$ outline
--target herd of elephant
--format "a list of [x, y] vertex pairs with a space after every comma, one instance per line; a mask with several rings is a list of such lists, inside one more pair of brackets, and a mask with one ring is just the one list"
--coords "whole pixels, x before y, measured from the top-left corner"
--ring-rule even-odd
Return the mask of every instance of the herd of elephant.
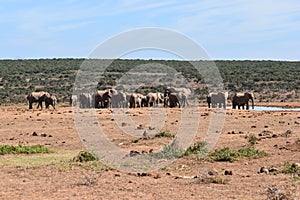
[[[164, 107], [168, 107], [172, 108], [177, 107], [185, 107], [189, 105], [188, 98], [191, 94], [190, 89], [184, 88], [174, 88], [170, 87], [165, 89], [164, 93], [158, 92], [151, 92], [145, 95], [138, 93], [133, 93], [131, 94], [113, 89], [100, 90], [93, 93], [81, 93], [77, 95], [73, 94], [70, 98], [71, 105], [75, 106], [77, 105], [81, 108], [122, 108], [153, 107], [158, 107], [160, 104]], [[42, 103], [45, 102], [46, 109], [51, 105], [55, 109], [57, 98], [53, 95], [46, 92], [31, 92], [27, 97], [29, 104], [29, 109], [32, 109], [32, 104], [37, 102], [37, 108], [42, 108]], [[246, 93], [235, 93], [232, 99], [232, 108], [245, 109], [245, 105], [247, 110], [249, 109], [249, 100], [253, 101], [252, 102], [252, 109], [254, 109], [254, 97], [252, 93], [244, 92]], [[215, 93], [210, 93], [207, 97], [208, 108], [222, 108], [226, 109], [226, 107], [228, 96], [228, 92], [219, 92]]]
[[71, 100], [73, 106], [79, 104], [80, 108], [122, 108], [153, 107], [158, 107], [161, 103], [165, 107], [184, 107], [188, 105], [187, 97], [191, 94], [191, 90], [184, 88], [167, 88], [164, 93], [158, 92], [149, 92], [148, 94], [144, 95], [140, 93], [129, 93], [113, 89], [99, 90], [92, 94], [88, 93], [82, 93], [78, 95], [72, 95]]

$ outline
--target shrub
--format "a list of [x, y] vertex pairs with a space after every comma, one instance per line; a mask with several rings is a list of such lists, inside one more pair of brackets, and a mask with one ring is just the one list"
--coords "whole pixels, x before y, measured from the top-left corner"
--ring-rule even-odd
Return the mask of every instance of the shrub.
[[211, 158], [216, 161], [227, 161], [232, 162], [236, 160], [237, 160], [238, 156], [237, 152], [228, 148], [229, 147], [224, 147], [224, 148], [219, 150], [215, 150], [214, 152], [210, 154], [210, 158]]
[[49, 153], [53, 152], [53, 151], [42, 145], [41, 145], [37, 144], [39, 145], [30, 146], [26, 146], [20, 145], [16, 146], [10, 145], [0, 145], [0, 155], [9, 154], [28, 154], [45, 153]]
[[156, 138], [160, 138], [164, 137], [169, 138], [174, 138], [175, 136], [169, 132], [168, 131], [165, 131], [161, 132], [155, 135], [154, 137]]
[[252, 133], [248, 135], [247, 134], [246, 138], [248, 142], [252, 145], [258, 144], [257, 143], [258, 139], [255, 135], [255, 134]]
[[224, 149], [216, 150], [210, 154], [210, 158], [213, 160], [218, 161], [227, 161], [231, 162], [235, 161], [239, 158], [245, 157], [250, 158], [257, 158], [269, 155], [266, 152], [255, 149], [252, 145], [251, 147], [242, 148], [237, 151], [236, 150], [232, 150], [227, 147], [222, 148]]
[[78, 162], [86, 162], [99, 160], [97, 156], [95, 154], [88, 151], [80, 151], [77, 156], [76, 155], [73, 159], [73, 161]]
[[204, 141], [199, 141], [201, 142], [198, 142], [189, 147], [185, 152], [185, 155], [195, 154], [199, 154], [200, 156], [204, 156], [207, 152], [208, 154], [208, 150], [206, 146], [208, 144]]

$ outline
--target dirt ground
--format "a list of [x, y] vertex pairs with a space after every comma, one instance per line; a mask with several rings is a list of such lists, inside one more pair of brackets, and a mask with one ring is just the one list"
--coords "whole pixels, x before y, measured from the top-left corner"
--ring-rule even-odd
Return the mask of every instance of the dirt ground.
[[[212, 150], [228, 147], [235, 150], [251, 145], [245, 137], [253, 134], [259, 139], [254, 148], [266, 151], [269, 155], [265, 157], [254, 159], [241, 158], [233, 162], [219, 162], [206, 159], [200, 159], [195, 155], [183, 156], [172, 163], [157, 170], [143, 173], [129, 172], [105, 166], [99, 162], [80, 163], [72, 162], [72, 158], [85, 148], [77, 132], [73, 116], [74, 112], [72, 107], [61, 105], [55, 110], [29, 110], [26, 105], [0, 107], [0, 144], [27, 145], [42, 144], [52, 149], [55, 153], [27, 155], [0, 155], [0, 199], [120, 199], [238, 199], [268, 199], [268, 190], [277, 188], [279, 193], [295, 199], [300, 199], [300, 184], [299, 177], [294, 177], [290, 174], [259, 173], [261, 167], [282, 169], [285, 162], [294, 163], [300, 163], [300, 118], [299, 111], [264, 111], [226, 110], [225, 122], [215, 145]], [[133, 150], [139, 152], [157, 151], [173, 139], [167, 138], [155, 138], [134, 142], [135, 138], [122, 132], [114, 118], [117, 112], [104, 109], [96, 111], [99, 124], [103, 129], [112, 143], [128, 152]], [[205, 136], [211, 117], [218, 109], [203, 108], [197, 108], [200, 118], [200, 124], [194, 142], [205, 140]], [[166, 109], [167, 116], [164, 122], [163, 129], [156, 132], [165, 131], [175, 134], [179, 130], [181, 118], [181, 109]], [[149, 108], [130, 109], [127, 113], [136, 123], [137, 129], [148, 129], [149, 118], [148, 114]], [[296, 103], [272, 103], [272, 105], [294, 107], [300, 107], [300, 102]], [[225, 171], [230, 172], [231, 175], [225, 175]]]

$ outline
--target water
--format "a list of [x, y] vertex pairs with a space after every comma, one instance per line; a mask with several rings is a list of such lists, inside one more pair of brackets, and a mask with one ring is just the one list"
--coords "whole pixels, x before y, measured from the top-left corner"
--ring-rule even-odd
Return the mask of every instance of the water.
[[[277, 107], [261, 106], [255, 106], [253, 110], [250, 106], [249, 110], [264, 111], [300, 111], [300, 108], [291, 108]], [[232, 107], [227, 107], [227, 109], [232, 109]]]

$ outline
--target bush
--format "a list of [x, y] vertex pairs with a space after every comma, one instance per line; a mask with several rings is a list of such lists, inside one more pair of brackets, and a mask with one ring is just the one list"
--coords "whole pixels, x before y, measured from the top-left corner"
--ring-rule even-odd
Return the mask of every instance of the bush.
[[174, 138], [175, 136], [169, 132], [165, 131], [161, 132], [155, 135], [154, 137], [156, 138], [160, 138], [164, 137], [169, 138]]
[[201, 142], [198, 142], [189, 147], [185, 152], [185, 155], [196, 154], [201, 155], [199, 156], [204, 156], [207, 152], [208, 154], [208, 150], [206, 146], [208, 144], [204, 141], [199, 141]]
[[238, 160], [238, 158], [244, 158], [242, 157], [251, 158], [257, 158], [269, 155], [266, 152], [255, 149], [252, 145], [251, 147], [242, 148], [237, 151], [236, 150], [232, 150], [227, 147], [224, 147], [224, 148], [220, 150], [216, 150], [212, 153], [210, 154], [210, 158], [215, 161], [227, 161], [232, 162]]
[[80, 151], [77, 156], [76, 155], [73, 159], [73, 161], [78, 162], [84, 162], [95, 161], [99, 160], [97, 156], [95, 154], [88, 151]]
[[49, 153], [53, 152], [53, 151], [42, 145], [26, 146], [20, 145], [16, 146], [10, 145], [0, 145], [0, 155], [9, 154], [28, 154], [45, 153]]

